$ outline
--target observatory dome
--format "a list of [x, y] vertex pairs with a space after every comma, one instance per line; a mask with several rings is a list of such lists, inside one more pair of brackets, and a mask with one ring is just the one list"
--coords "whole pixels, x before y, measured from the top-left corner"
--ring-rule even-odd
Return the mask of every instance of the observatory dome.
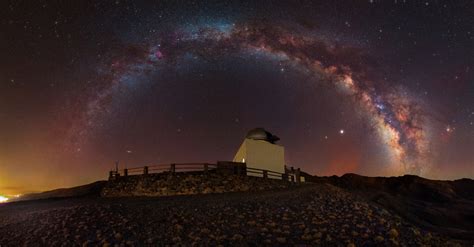
[[256, 140], [262, 140], [267, 141], [271, 143], [275, 143], [277, 141], [281, 139], [267, 131], [263, 128], [256, 128], [251, 130], [247, 133], [247, 134], [246, 138]]

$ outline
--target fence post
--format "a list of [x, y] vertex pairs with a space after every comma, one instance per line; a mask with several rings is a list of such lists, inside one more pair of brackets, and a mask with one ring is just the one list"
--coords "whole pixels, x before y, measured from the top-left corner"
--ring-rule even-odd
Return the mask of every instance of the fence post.
[[245, 167], [241, 164], [237, 164], [236, 166], [235, 164], [235, 173], [240, 176], [245, 176], [246, 174], [246, 168], [243, 168]]
[[113, 171], [109, 171], [109, 180], [112, 180], [114, 178]]
[[204, 173], [207, 174], [208, 172], [208, 164], [206, 164], [208, 163], [204, 164]]
[[174, 174], [176, 170], [176, 168], [175, 164], [171, 164], [170, 167], [170, 172]]
[[296, 173], [295, 174], [296, 178], [296, 182], [299, 183], [301, 182], [300, 172], [300, 168], [298, 168], [297, 170], [296, 168]]
[[264, 179], [268, 178], [268, 174], [267, 170], [263, 170], [263, 178], [266, 178]]
[[288, 175], [289, 174], [285, 173], [280, 176], [282, 176], [282, 180], [287, 181], [288, 181]]
[[148, 166], [144, 166], [144, 172], [143, 170], [144, 175], [147, 175], [148, 173]]
[[124, 171], [124, 175], [125, 177], [128, 176], [128, 169], [125, 168]]
[[291, 174], [290, 177], [292, 183], [296, 182], [295, 181], [295, 179], [294, 174]]

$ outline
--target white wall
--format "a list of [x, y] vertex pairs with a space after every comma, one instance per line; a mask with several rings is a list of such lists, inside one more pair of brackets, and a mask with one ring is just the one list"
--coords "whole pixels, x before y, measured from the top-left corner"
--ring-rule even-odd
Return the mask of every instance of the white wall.
[[[274, 144], [261, 140], [245, 139], [235, 156], [233, 162], [245, 162], [247, 165], [247, 167], [257, 168], [262, 169], [284, 173], [284, 167], [285, 163], [284, 154], [284, 147], [279, 145]], [[253, 175], [252, 173], [247, 175]]]

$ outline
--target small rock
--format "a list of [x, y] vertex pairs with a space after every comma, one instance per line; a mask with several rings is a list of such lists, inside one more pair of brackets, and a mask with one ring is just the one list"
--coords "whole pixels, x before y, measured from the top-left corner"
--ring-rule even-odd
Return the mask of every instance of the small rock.
[[274, 222], [270, 222], [266, 224], [270, 227], [276, 227], [277, 224]]
[[207, 228], [203, 228], [202, 230], [201, 228], [201, 233], [208, 235], [211, 231]]
[[276, 241], [279, 243], [283, 243], [281, 244], [286, 243], [286, 238], [284, 237], [279, 237], [275, 239], [277, 240]]
[[177, 231], [179, 231], [183, 230], [183, 226], [179, 225], [180, 224], [176, 224], [175, 227]]
[[398, 231], [395, 229], [391, 229], [388, 234], [389, 234], [390, 238], [397, 238], [399, 235]]
[[250, 221], [248, 221], [247, 224], [251, 226], [252, 226], [256, 225], [256, 221], [252, 220]]
[[305, 241], [308, 241], [312, 239], [312, 236], [308, 234], [303, 234], [305, 235], [302, 235], [301, 239]]
[[398, 241], [394, 239], [390, 239], [390, 243], [391, 242], [393, 246], [399, 246], [400, 245]]
[[332, 239], [330, 235], [328, 234], [326, 237], [326, 241], [328, 242], [332, 241]]
[[241, 241], [243, 238], [243, 236], [239, 234], [234, 234], [232, 238], [232, 240], [237, 241]]
[[376, 241], [374, 242], [380, 243], [384, 241], [384, 238], [381, 236], [377, 236], [374, 240]]
[[240, 225], [238, 224], [231, 224], [229, 225], [233, 228], [240, 228]]

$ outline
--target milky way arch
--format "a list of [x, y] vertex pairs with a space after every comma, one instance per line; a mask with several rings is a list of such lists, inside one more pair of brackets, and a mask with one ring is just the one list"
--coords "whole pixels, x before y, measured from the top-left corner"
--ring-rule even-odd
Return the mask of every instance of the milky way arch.
[[108, 110], [110, 99], [117, 88], [127, 79], [158, 70], [163, 67], [176, 65], [183, 57], [190, 56], [200, 59], [211, 59], [233, 54], [262, 54], [278, 58], [319, 77], [345, 95], [352, 97], [358, 102], [359, 108], [367, 114], [377, 136], [386, 146], [392, 160], [394, 174], [413, 173], [420, 174], [427, 170], [428, 142], [425, 117], [419, 104], [403, 90], [391, 88], [371, 78], [373, 67], [369, 58], [358, 49], [333, 44], [313, 34], [309, 34], [287, 27], [277, 26], [259, 22], [249, 22], [240, 24], [189, 26], [169, 30], [149, 39], [154, 41], [146, 44], [130, 44], [122, 46], [120, 50], [108, 56], [105, 68], [101, 70], [99, 78], [100, 86], [88, 102], [87, 106], [71, 133], [78, 141], [78, 136], [82, 136], [99, 121], [101, 113]]

